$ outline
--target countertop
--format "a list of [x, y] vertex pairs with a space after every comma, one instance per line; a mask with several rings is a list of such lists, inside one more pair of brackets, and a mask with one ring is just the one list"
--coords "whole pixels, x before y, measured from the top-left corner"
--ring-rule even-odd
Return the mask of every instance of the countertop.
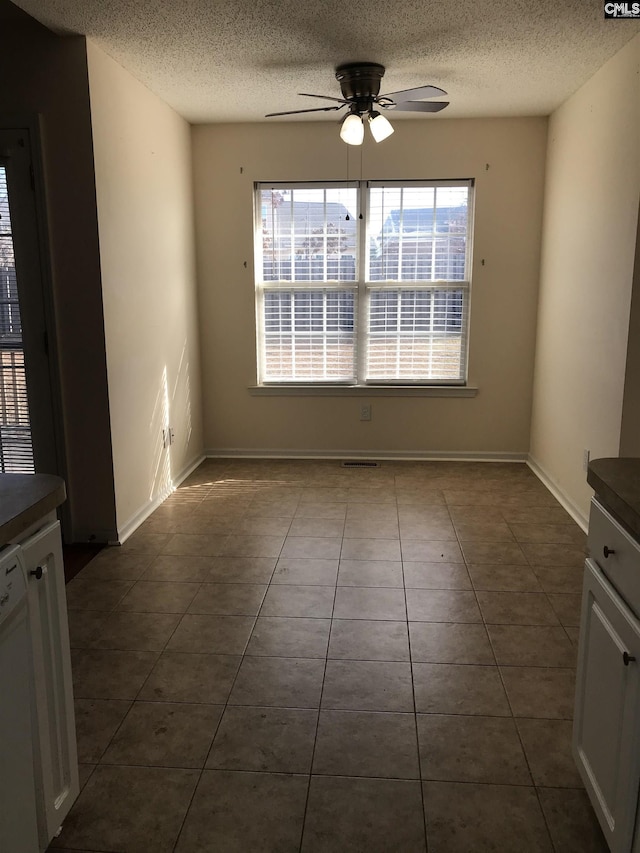
[[587, 482], [591, 485], [602, 503], [616, 515], [636, 538], [640, 539], [640, 458], [602, 458], [590, 461], [588, 468]]
[[25, 530], [65, 501], [66, 497], [65, 482], [57, 476], [40, 474], [0, 474], [0, 546], [18, 539]]

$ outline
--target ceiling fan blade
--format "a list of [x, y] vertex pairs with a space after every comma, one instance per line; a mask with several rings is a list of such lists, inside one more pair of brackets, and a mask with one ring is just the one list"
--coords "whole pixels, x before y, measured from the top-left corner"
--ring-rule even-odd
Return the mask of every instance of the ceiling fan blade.
[[430, 85], [388, 93], [378, 96], [381, 98], [388, 98], [393, 100], [398, 104], [428, 98], [439, 97], [447, 94], [447, 92], [437, 87]]
[[329, 96], [325, 96], [316, 94], [304, 93], [297, 93], [301, 96], [310, 97], [324, 99], [345, 104], [350, 102], [341, 98], [337, 98]]
[[307, 109], [290, 111], [278, 112], [264, 115], [266, 117], [272, 117], [306, 113], [324, 111], [333, 111], [342, 109], [345, 106], [342, 104], [338, 106], [331, 106], [319, 108]]
[[440, 111], [449, 105], [449, 102], [433, 102], [411, 101], [397, 104], [395, 107], [387, 107], [386, 109], [390, 112], [410, 111], [421, 112], [428, 112], [432, 113]]

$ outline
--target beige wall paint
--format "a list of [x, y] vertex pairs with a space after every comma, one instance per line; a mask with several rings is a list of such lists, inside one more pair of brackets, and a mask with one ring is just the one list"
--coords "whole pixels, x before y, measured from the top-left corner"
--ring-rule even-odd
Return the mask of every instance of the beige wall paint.
[[620, 446], [619, 452], [621, 456], [640, 457], [640, 211], [639, 209], [636, 239], [636, 243], [627, 354], [621, 431]]
[[[378, 146], [368, 139], [361, 154], [339, 140], [337, 122], [202, 126], [193, 127], [197, 244], [206, 446], [208, 450], [289, 451], [317, 450], [323, 452], [347, 450], [417, 453], [524, 453], [528, 451], [546, 135], [546, 119], [454, 120], [439, 119], [396, 122], [396, 133]], [[372, 397], [373, 419], [369, 424], [358, 421], [362, 398], [252, 397], [246, 389], [256, 381], [252, 211], [253, 181], [327, 180], [346, 179], [347, 154], [350, 158], [351, 179], [476, 178], [476, 220], [472, 291], [469, 381], [480, 388], [474, 399]]]
[[640, 35], [601, 68], [598, 73], [551, 116], [549, 130], [540, 295], [531, 443], [531, 455], [547, 477], [581, 514], [586, 516], [592, 490], [588, 487], [583, 469], [583, 449], [590, 449], [592, 458], [618, 455], [620, 436], [640, 180]]
[[[202, 455], [202, 441], [199, 354], [194, 253], [190, 125], [89, 40], [88, 59], [94, 144], [97, 199], [118, 530], [121, 536], [158, 496], [165, 494], [171, 483]], [[162, 428], [169, 426], [175, 429], [175, 444], [166, 450], [162, 445]]]
[[88, 83], [85, 38], [56, 36], [6, 0], [0, 0], [0, 114], [5, 124], [9, 114], [40, 118], [50, 254], [49, 259], [54, 305], [66, 464], [62, 473], [67, 483], [65, 538], [72, 542], [94, 537], [102, 542], [115, 537], [115, 506], [106, 375], [106, 365]]

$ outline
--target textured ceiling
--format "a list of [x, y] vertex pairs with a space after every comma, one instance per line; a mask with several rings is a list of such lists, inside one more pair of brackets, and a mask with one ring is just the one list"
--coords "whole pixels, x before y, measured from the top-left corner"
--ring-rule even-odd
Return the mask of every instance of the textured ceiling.
[[[85, 34], [190, 122], [256, 121], [269, 112], [321, 106], [321, 102], [296, 96], [297, 91], [341, 96], [333, 70], [341, 63], [356, 61], [380, 62], [388, 68], [380, 92], [393, 91], [430, 83], [447, 90], [451, 104], [440, 116], [449, 117], [543, 115], [551, 112], [640, 30], [640, 21], [622, 20], [604, 21], [602, 0], [408, 0], [331, 0], [314, 4], [298, 0], [17, 0], [17, 5], [56, 32]], [[335, 120], [336, 113], [320, 113], [320, 117]], [[420, 116], [417, 120], [439, 120], [435, 117]]]

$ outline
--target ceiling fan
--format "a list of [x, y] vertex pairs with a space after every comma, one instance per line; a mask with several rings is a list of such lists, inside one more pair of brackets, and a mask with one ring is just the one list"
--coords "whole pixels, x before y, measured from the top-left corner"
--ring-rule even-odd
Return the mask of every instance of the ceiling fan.
[[385, 72], [385, 67], [375, 63], [349, 63], [338, 66], [335, 75], [341, 86], [342, 98], [305, 93], [299, 95], [333, 101], [338, 105], [268, 114], [264, 117], [269, 117], [327, 111], [336, 111], [348, 107], [349, 111], [342, 121], [340, 136], [347, 143], [353, 145], [361, 145], [364, 137], [363, 116], [367, 118], [371, 132], [376, 142], [380, 142], [394, 132], [392, 125], [380, 111], [438, 112], [448, 106], [448, 102], [430, 102], [422, 99], [442, 96], [448, 94], [436, 86], [428, 85], [380, 95], [380, 84]]

